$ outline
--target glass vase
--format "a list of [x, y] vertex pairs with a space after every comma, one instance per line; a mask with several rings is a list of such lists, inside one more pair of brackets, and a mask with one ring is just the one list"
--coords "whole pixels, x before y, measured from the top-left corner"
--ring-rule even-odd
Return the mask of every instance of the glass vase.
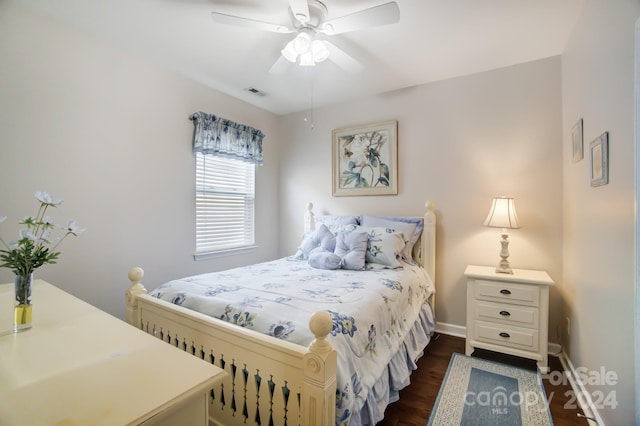
[[33, 273], [25, 275], [16, 275], [14, 283], [15, 296], [14, 315], [14, 326], [13, 331], [17, 333], [28, 329], [32, 327], [32, 295]]

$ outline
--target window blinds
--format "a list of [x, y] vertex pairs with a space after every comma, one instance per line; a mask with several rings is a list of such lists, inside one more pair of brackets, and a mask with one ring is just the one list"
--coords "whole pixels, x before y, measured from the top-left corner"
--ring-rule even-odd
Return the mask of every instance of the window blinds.
[[255, 168], [253, 164], [233, 159], [203, 154], [197, 151], [196, 156], [196, 255], [201, 254], [235, 249], [254, 245]]

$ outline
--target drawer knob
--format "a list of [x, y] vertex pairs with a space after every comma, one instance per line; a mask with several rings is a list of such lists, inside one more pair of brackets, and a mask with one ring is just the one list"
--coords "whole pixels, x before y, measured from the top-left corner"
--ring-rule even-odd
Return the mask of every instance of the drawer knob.
[[510, 335], [509, 334], [505, 332], [503, 332], [499, 333], [500, 336], [504, 338], [510, 338]]
[[508, 317], [510, 316], [510, 312], [506, 311], [500, 311], [499, 313], [501, 316]]
[[500, 289], [500, 293], [506, 295], [511, 295], [511, 292], [510, 291], [506, 289], [502, 289], [501, 291]]

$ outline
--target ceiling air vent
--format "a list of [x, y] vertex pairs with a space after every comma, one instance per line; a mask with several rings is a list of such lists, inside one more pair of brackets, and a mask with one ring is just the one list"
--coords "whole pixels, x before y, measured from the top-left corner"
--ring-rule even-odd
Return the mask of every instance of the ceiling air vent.
[[267, 95], [267, 94], [253, 87], [248, 87], [250, 88], [246, 88], [245, 90], [257, 96], [263, 97]]

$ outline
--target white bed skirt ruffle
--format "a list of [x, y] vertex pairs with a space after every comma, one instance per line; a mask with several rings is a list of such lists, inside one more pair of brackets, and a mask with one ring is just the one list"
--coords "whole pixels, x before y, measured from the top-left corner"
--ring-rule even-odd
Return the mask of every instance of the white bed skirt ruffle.
[[401, 347], [391, 360], [387, 367], [388, 374], [384, 374], [376, 383], [369, 394], [363, 407], [359, 412], [352, 415], [349, 424], [351, 426], [365, 426], [374, 425], [384, 418], [384, 411], [389, 404], [399, 399], [399, 391], [410, 384], [410, 374], [417, 369], [417, 361], [423, 354], [424, 349], [430, 341], [435, 329], [435, 317], [432, 306], [426, 302], [422, 308], [417, 319]]

